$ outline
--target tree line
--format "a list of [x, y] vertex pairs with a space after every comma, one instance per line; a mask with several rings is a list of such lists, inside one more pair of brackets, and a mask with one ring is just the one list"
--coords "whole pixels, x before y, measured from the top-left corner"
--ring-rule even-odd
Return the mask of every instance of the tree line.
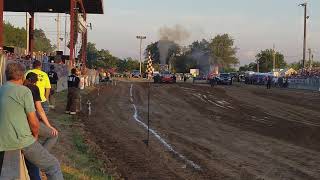
[[[221, 67], [227, 71], [234, 71], [233, 67], [240, 63], [236, 55], [237, 48], [234, 45], [234, 40], [227, 34], [222, 35], [218, 35], [211, 40], [207, 40], [195, 41], [191, 44], [185, 47], [180, 47], [177, 43], [173, 42], [169, 42], [170, 45], [166, 60], [166, 64], [169, 64], [172, 72], [188, 73], [190, 69], [195, 68], [199, 68], [201, 61], [208, 61], [207, 64], [215, 64]], [[102, 49], [100, 50], [97, 49], [95, 44], [89, 42], [87, 46], [87, 66], [90, 68], [100, 67], [106, 69], [116, 68], [118, 72], [124, 72], [139, 69], [139, 61], [132, 58], [126, 58], [122, 59], [114, 56], [107, 50]], [[149, 51], [153, 61], [153, 65], [157, 71], [159, 70], [160, 58], [159, 41], [150, 44], [146, 47], [144, 55], [145, 55], [145, 60], [143, 63], [143, 68], [142, 70], [144, 73], [146, 66], [149, 55]]]
[[[294, 68], [292, 69], [298, 70], [302, 68], [302, 63], [300, 62], [287, 63], [283, 54], [272, 49], [268, 49], [260, 51], [256, 56], [255, 55], [256, 60], [248, 64], [241, 66], [239, 69], [240, 72], [251, 71], [253, 71], [257, 72], [259, 67], [259, 72], [271, 72], [273, 69], [273, 62], [275, 59], [275, 69]], [[312, 63], [313, 68], [314, 67], [320, 67], [320, 62], [316, 61]], [[309, 67], [311, 62], [307, 62], [305, 67]]]
[[87, 60], [86, 65], [90, 68], [96, 68], [111, 69], [115, 69], [119, 72], [130, 72], [130, 71], [139, 69], [140, 65], [138, 61], [130, 57], [122, 59], [119, 58], [114, 56], [110, 53], [110, 51], [103, 49], [98, 50], [96, 47], [96, 44], [89, 42], [88, 41], [87, 48]]
[[[185, 47], [181, 47], [176, 43], [172, 41], [168, 52], [166, 60], [166, 64], [169, 64], [171, 67], [171, 71], [175, 72], [186, 73], [192, 68], [201, 68], [203, 61], [206, 66], [214, 65], [218, 66], [225, 71], [235, 71], [234, 67], [240, 63], [237, 57], [236, 58], [237, 48], [234, 44], [234, 39], [227, 34], [221, 34], [223, 35], [218, 35], [213, 38], [208, 40], [204, 39], [195, 41], [189, 45]], [[145, 56], [147, 59], [149, 51], [154, 63], [160, 64], [160, 54], [159, 45], [160, 41], [152, 43], [148, 45], [145, 51]]]
[[[26, 50], [27, 39], [26, 34], [27, 32], [25, 28], [22, 28], [16, 27], [11, 24], [5, 21], [4, 26], [4, 46], [10, 46], [14, 47], [25, 48]], [[56, 46], [52, 45], [50, 40], [46, 37], [45, 32], [41, 29], [35, 29], [34, 32], [34, 38], [35, 44], [34, 51], [37, 52], [39, 51], [48, 53], [54, 51], [55, 47]]]
[[[290, 64], [285, 61], [285, 57], [281, 52], [275, 51], [272, 49], [266, 49], [261, 51], [255, 56], [256, 60], [246, 65], [241, 66], [238, 71], [235, 67], [240, 63], [236, 56], [237, 48], [234, 44], [234, 39], [227, 34], [216, 35], [213, 39], [208, 40], [204, 39], [192, 42], [190, 45], [183, 47], [174, 42], [170, 42], [170, 46], [166, 60], [166, 64], [169, 64], [172, 72], [187, 73], [194, 68], [202, 68], [199, 66], [209, 66], [213, 64], [219, 66], [220, 72], [253, 71], [257, 71], [257, 61], [259, 64], [259, 72], [270, 72], [273, 68], [273, 58], [275, 58], [275, 67], [278, 69], [282, 69], [287, 67], [291, 67], [297, 70], [301, 68], [301, 63], [292, 63]], [[87, 48], [87, 64], [90, 68], [99, 67], [106, 69], [115, 69], [119, 72], [126, 72], [139, 69], [139, 61], [130, 57], [122, 59], [114, 56], [107, 50], [102, 49], [98, 50], [95, 44], [89, 42]], [[153, 65], [157, 71], [159, 70], [160, 58], [159, 41], [148, 44], [144, 53], [145, 59], [142, 71], [145, 72], [147, 60], [149, 56], [149, 51], [153, 61]], [[320, 62], [314, 62], [313, 66], [320, 67]]]

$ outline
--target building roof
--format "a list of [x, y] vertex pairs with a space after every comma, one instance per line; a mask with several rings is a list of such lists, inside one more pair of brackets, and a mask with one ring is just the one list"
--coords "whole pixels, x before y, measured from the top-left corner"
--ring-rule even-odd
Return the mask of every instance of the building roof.
[[[69, 13], [70, 11], [70, 0], [4, 0], [4, 11], [13, 12], [35, 12], [54, 13]], [[103, 14], [103, 0], [83, 0], [83, 5], [85, 10], [87, 14]]]

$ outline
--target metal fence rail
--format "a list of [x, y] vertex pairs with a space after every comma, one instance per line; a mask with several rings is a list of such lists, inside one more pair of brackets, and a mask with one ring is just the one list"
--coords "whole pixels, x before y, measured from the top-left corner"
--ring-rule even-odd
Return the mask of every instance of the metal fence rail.
[[300, 79], [298, 78], [292, 78], [288, 80], [289, 84], [288, 88], [299, 89], [304, 89], [309, 90], [320, 91], [320, 78], [315, 77], [313, 78]]

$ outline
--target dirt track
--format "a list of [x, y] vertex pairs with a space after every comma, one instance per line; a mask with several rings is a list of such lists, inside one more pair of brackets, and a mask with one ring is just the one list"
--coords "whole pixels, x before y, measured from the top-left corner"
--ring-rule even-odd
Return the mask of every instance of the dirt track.
[[[146, 139], [146, 130], [133, 118], [134, 112], [133, 103], [137, 108], [139, 119], [147, 125], [147, 83], [120, 82], [115, 86], [102, 86], [99, 98], [96, 91], [92, 93], [89, 98], [93, 101], [93, 116], [84, 122], [92, 139], [102, 148], [124, 178], [133, 179], [257, 179], [320, 179], [320, 94], [302, 91], [298, 91], [274, 89], [269, 91], [263, 88], [248, 86], [221, 86], [213, 88], [205, 86], [186, 84], [164, 84], [158, 85], [152, 84], [151, 91], [150, 117], [151, 121], [151, 128], [157, 132], [177, 153], [169, 151], [155, 136], [151, 135], [150, 147], [146, 147], [142, 140]], [[196, 169], [189, 164], [187, 160], [191, 161], [200, 166], [200, 170]], [[130, 100], [130, 89], [132, 83], [132, 89], [133, 101]], [[178, 152], [187, 159], [180, 158]]]

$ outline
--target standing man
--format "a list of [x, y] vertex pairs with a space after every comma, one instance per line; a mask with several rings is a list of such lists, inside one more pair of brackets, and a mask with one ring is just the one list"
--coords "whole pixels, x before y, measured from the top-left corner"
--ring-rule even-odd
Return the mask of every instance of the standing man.
[[41, 66], [42, 66], [41, 62], [37, 60], [36, 59], [33, 63], [33, 68], [35, 69], [29, 70], [26, 74], [26, 75], [30, 72], [32, 72], [38, 75], [38, 80], [36, 85], [38, 86], [40, 92], [41, 102], [41, 103], [46, 114], [48, 114], [49, 110], [49, 102], [48, 102], [50, 94], [51, 86], [50, 81], [48, 76], [45, 72], [41, 70]]
[[271, 89], [271, 86], [272, 80], [271, 76], [267, 76], [267, 89]]
[[53, 109], [55, 109], [55, 94], [57, 90], [57, 83], [59, 79], [57, 73], [55, 71], [55, 66], [53, 65], [50, 66], [50, 72], [49, 70], [48, 75], [50, 82], [51, 86], [50, 97], [50, 107]]
[[211, 80], [210, 78], [210, 83], [211, 87], [214, 87], [215, 83], [216, 85], [216, 81], [215, 77], [212, 76]]
[[80, 82], [80, 78], [78, 76], [80, 72], [75, 68], [74, 67], [71, 71], [71, 75], [69, 76], [68, 77], [68, 94], [67, 99], [66, 114], [75, 115], [76, 115], [77, 111], [77, 108], [79, 104], [80, 98], [80, 90], [79, 86]]
[[0, 89], [0, 151], [4, 151], [21, 150], [26, 159], [44, 171], [48, 180], [63, 180], [63, 177], [58, 160], [51, 154], [37, 141], [39, 133], [39, 122], [36, 116], [32, 93], [27, 87], [23, 86], [24, 67], [20, 64], [16, 63], [9, 63], [5, 71], [7, 81]]

